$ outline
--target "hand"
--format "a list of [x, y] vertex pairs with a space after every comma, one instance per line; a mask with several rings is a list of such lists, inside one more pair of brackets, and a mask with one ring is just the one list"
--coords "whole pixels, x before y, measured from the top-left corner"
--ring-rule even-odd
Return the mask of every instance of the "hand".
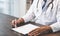
[[43, 26], [38, 28], [37, 28], [28, 33], [28, 36], [36, 36], [46, 33], [51, 30], [51, 27], [47, 26]]
[[23, 23], [24, 21], [24, 19], [23, 18], [19, 18], [19, 19], [12, 20], [12, 24], [11, 25], [15, 27], [15, 25], [20, 24], [18, 23]]

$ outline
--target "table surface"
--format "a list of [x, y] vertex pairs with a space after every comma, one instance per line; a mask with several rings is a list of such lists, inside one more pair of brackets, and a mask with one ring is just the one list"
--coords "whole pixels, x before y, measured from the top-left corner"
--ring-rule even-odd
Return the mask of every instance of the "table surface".
[[[11, 25], [11, 21], [17, 17], [10, 16], [5, 14], [0, 13], [0, 36], [23, 36], [11, 30], [12, 26]], [[42, 36], [60, 36], [60, 32], [55, 32], [57, 33], [52, 33], [41, 35]]]

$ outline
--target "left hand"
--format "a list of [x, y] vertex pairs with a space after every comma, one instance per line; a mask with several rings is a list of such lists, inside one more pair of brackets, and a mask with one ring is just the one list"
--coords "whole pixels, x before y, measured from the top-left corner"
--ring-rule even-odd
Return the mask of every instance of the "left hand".
[[52, 30], [50, 26], [42, 26], [40, 27], [35, 29], [28, 33], [28, 36], [37, 36], [41, 34], [45, 33], [51, 30]]

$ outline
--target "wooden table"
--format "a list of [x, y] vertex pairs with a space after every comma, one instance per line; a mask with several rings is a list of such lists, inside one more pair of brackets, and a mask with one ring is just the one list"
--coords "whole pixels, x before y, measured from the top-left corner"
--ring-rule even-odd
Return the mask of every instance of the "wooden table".
[[15, 17], [7, 15], [0, 13], [0, 36], [18, 36], [18, 34], [12, 31], [11, 28], [13, 26], [9, 25], [11, 24], [11, 19], [12, 21]]
[[[12, 20], [16, 18], [16, 17], [11, 16], [4, 14], [0, 13], [0, 36], [22, 36], [22, 35], [15, 32], [11, 30], [12, 26], [10, 25]], [[60, 36], [60, 32], [55, 32], [57, 33], [52, 33], [40, 35], [43, 36]]]

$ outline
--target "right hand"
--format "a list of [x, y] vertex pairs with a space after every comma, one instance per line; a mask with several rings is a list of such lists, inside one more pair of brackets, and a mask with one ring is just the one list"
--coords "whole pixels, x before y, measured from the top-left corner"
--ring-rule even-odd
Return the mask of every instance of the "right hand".
[[12, 20], [12, 26], [16, 27], [14, 26], [18, 24], [21, 23], [19, 19], [18, 20], [16, 19], [14, 20]]
[[20, 23], [24, 22], [24, 19], [23, 18], [19, 18], [19, 19], [12, 20], [12, 26], [16, 27], [14, 26]]

